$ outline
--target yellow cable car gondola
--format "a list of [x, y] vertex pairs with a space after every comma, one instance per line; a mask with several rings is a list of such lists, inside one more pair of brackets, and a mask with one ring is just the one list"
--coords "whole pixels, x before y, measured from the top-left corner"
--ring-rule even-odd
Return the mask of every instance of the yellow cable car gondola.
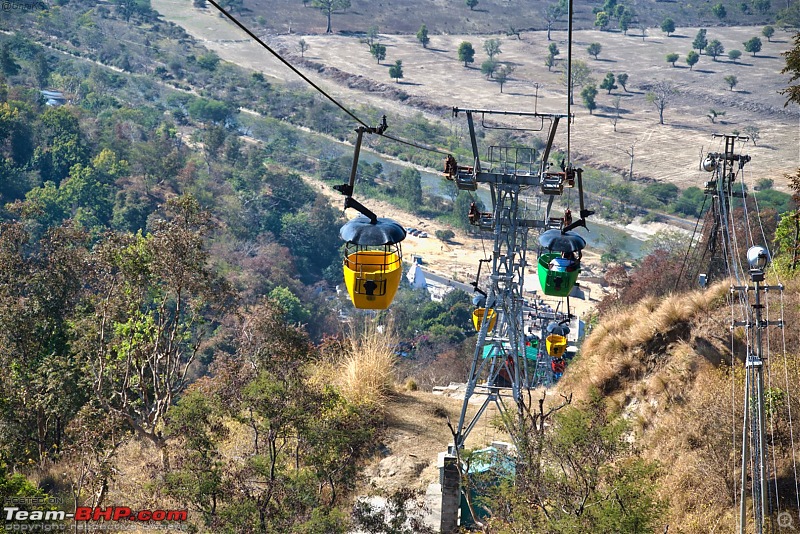
[[[473, 311], [473, 324], [477, 332], [480, 330], [484, 315], [486, 314], [486, 308], [478, 308]], [[495, 328], [497, 319], [497, 314], [494, 309], [490, 309], [487, 318], [489, 323], [487, 328], [487, 332], [491, 332]]]
[[390, 219], [380, 218], [373, 224], [369, 217], [359, 216], [343, 226], [340, 231], [340, 235], [346, 242], [343, 265], [345, 284], [354, 306], [361, 309], [386, 309], [391, 303], [399, 286], [402, 274], [402, 251], [399, 243], [405, 238], [406, 232], [399, 224]]
[[567, 346], [567, 338], [561, 335], [555, 334], [550, 334], [546, 339], [546, 348], [549, 355], [553, 358], [561, 358], [565, 353]]

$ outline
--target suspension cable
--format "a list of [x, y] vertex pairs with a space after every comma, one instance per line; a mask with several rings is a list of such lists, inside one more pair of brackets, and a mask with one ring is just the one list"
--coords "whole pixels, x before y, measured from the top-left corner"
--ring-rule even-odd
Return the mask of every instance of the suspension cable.
[[[229, 12], [219, 5], [216, 0], [208, 0], [209, 3], [262, 47], [266, 50], [312, 87], [363, 127], [369, 128], [368, 124], [315, 83], [256, 35], [248, 28]], [[388, 135], [383, 132], [374, 132], [393, 141], [424, 150], [444, 155], [448, 155], [449, 153], [441, 150]]]
[[674, 290], [677, 291], [682, 276], [687, 263], [688, 258], [694, 242], [694, 238], [698, 229], [701, 217], [702, 217], [706, 202], [708, 197], [704, 195], [704, 200], [693, 231], [690, 240], [679, 274], [677, 278]]
[[[788, 358], [786, 348], [786, 341], [785, 328], [782, 328], [782, 347], [785, 385], [787, 397], [787, 402], [789, 425], [790, 439], [794, 480], [795, 485], [796, 501], [798, 513], [798, 518], [800, 521], [800, 487], [798, 483], [798, 475], [797, 462], [795, 454], [795, 443], [793, 429], [793, 422], [791, 406], [790, 388], [788, 368]], [[780, 291], [780, 300], [781, 322], [783, 325], [784, 319], [784, 310], [783, 291]]]
[[291, 70], [301, 78], [357, 122], [365, 127], [369, 127], [366, 123], [322, 89], [274, 50], [257, 36], [248, 28], [226, 10], [219, 5], [215, 0], [208, 0], [216, 9], [247, 34], [252, 39], [269, 52]]

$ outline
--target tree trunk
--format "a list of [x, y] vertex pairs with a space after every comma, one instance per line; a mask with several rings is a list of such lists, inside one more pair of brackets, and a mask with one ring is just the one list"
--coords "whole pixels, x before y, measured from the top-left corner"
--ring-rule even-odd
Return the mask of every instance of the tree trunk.
[[797, 268], [800, 251], [800, 212], [795, 215], [795, 234], [792, 260], [791, 267], [792, 273]]

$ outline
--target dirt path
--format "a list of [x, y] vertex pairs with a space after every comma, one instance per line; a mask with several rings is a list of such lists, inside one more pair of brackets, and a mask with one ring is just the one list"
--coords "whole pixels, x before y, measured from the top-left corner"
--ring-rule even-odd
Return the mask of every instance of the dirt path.
[[[452, 435], [447, 425], [447, 417], [456, 425], [462, 406], [462, 400], [420, 391], [403, 391], [392, 396], [387, 403], [387, 433], [383, 441], [382, 454], [373, 460], [365, 471], [367, 485], [391, 492], [401, 488], [410, 488], [424, 491], [430, 483], [438, 480], [436, 461], [438, 452], [447, 450], [448, 444], [452, 442]], [[488, 445], [493, 441], [510, 441], [507, 431], [496, 429], [491, 420], [498, 415], [495, 405], [491, 404], [481, 418], [468, 439], [467, 448], [480, 448]], [[479, 406], [470, 404], [467, 417], [472, 416]]]

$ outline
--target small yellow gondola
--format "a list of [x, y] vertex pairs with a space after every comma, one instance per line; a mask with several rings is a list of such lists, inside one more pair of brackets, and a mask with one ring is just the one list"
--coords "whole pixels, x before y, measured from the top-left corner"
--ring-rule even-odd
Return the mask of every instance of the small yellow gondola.
[[546, 337], [546, 348], [549, 355], [553, 358], [559, 358], [563, 356], [567, 347], [567, 338], [561, 335], [552, 334]]
[[360, 216], [343, 225], [339, 235], [347, 242], [343, 264], [345, 284], [352, 302], [357, 309], [385, 309], [389, 307], [399, 286], [402, 275], [402, 251], [399, 243], [405, 238], [406, 232], [399, 224], [389, 219], [379, 218], [373, 223], [368, 217]]
[[[473, 324], [476, 330], [476, 331], [480, 331], [481, 326], [486, 309], [484, 308], [478, 308], [473, 311]], [[487, 328], [487, 332], [491, 332], [495, 328], [497, 319], [497, 314], [494, 309], [490, 309], [487, 319], [489, 323]]]

